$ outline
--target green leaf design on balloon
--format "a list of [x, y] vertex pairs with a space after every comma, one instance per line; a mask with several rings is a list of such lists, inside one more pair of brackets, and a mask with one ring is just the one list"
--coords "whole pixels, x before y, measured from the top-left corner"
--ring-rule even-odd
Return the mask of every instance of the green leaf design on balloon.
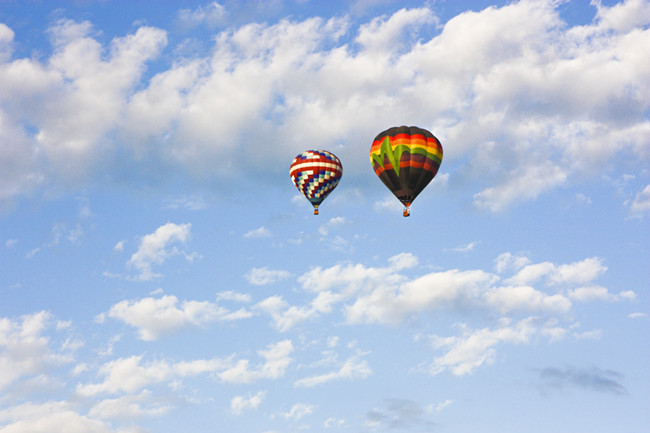
[[382, 167], [384, 167], [385, 158], [387, 158], [391, 164], [395, 173], [399, 176], [400, 167], [400, 163], [401, 157], [404, 152], [409, 150], [407, 145], [399, 145], [392, 149], [390, 140], [389, 136], [385, 136], [381, 144], [379, 155], [372, 155], [373, 159], [376, 163]]

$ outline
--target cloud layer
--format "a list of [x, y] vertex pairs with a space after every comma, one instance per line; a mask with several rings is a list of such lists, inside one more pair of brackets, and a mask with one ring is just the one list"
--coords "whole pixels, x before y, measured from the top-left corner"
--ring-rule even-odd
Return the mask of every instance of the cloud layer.
[[[101, 179], [157, 181], [171, 171], [181, 176], [227, 179], [251, 169], [275, 173], [307, 140], [316, 146], [337, 144], [346, 158], [346, 171], [353, 176], [367, 161], [367, 143], [383, 126], [399, 123], [419, 124], [435, 131], [445, 145], [445, 158], [456, 171], [448, 182], [482, 179], [472, 195], [475, 206], [496, 211], [566, 184], [575, 176], [593, 175], [624, 154], [643, 163], [649, 158], [650, 124], [645, 113], [650, 105], [648, 5], [641, 0], [629, 0], [611, 7], [599, 5], [593, 23], [569, 28], [560, 18], [554, 2], [524, 0], [501, 7], [463, 13], [446, 22], [434, 36], [426, 36], [439, 21], [431, 8], [406, 9], [357, 25], [347, 16], [248, 24], [217, 32], [211, 52], [176, 59], [163, 70], [147, 71], [147, 64], [169, 49], [166, 30], [144, 26], [103, 46], [94, 37], [91, 22], [56, 21], [49, 29], [52, 51], [45, 59], [13, 58], [12, 45], [22, 37], [4, 24], [0, 29], [0, 140], [2, 144], [0, 198], [3, 202], [49, 185], [87, 184]], [[193, 11], [182, 11], [180, 18], [189, 27], [203, 22], [215, 26], [227, 11], [215, 3]], [[646, 209], [644, 195], [640, 190], [631, 210], [638, 212]]]

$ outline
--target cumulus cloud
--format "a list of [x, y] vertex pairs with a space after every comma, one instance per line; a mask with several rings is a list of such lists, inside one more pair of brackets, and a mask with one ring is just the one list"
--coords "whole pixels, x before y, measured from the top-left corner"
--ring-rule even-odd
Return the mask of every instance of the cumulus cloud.
[[190, 234], [191, 224], [182, 224], [168, 223], [157, 228], [153, 233], [146, 235], [141, 239], [137, 250], [131, 257], [127, 264], [130, 268], [135, 268], [139, 274], [135, 276], [135, 280], [146, 281], [161, 277], [163, 275], [154, 272], [152, 268], [155, 265], [161, 265], [168, 259], [179, 254], [183, 254], [190, 260], [194, 259], [194, 254], [189, 254], [177, 248], [174, 244], [179, 244], [183, 245], [189, 240]]
[[252, 313], [244, 309], [232, 311], [220, 306], [216, 303], [205, 301], [180, 301], [174, 295], [166, 295], [159, 298], [150, 297], [132, 301], [124, 300], [112, 306], [107, 314], [112, 318], [119, 320], [138, 328], [139, 336], [142, 340], [155, 340], [164, 336], [178, 331], [188, 326], [203, 326], [215, 321], [225, 321], [242, 319], [251, 317]]
[[18, 319], [12, 319], [5, 317], [0, 317], [0, 365], [2, 369], [0, 376], [0, 390], [5, 390], [22, 378], [46, 375], [52, 368], [72, 362], [70, 351], [79, 345], [68, 345], [59, 350], [52, 348], [52, 343], [46, 332], [52, 325], [52, 317], [49, 312], [42, 311], [37, 313], [22, 316]]
[[337, 264], [328, 268], [314, 267], [297, 278], [305, 292], [316, 294], [309, 303], [303, 306], [291, 305], [281, 296], [271, 296], [257, 303], [255, 308], [270, 315], [276, 328], [285, 332], [300, 323], [332, 312], [336, 308], [342, 311], [348, 323], [399, 323], [411, 317], [436, 311], [459, 312], [481, 310], [499, 315], [536, 314], [552, 316], [570, 313], [574, 301], [611, 301], [632, 300], [637, 296], [632, 290], [613, 294], [595, 282], [607, 269], [599, 258], [594, 257], [566, 264], [556, 264], [549, 262], [534, 263], [527, 257], [504, 252], [496, 260], [498, 274], [477, 270], [440, 270], [408, 278], [401, 272], [416, 267], [419, 259], [410, 253], [403, 253], [389, 258], [386, 267], [368, 267], [362, 264]]
[[[440, 23], [431, 8], [404, 9], [353, 27], [349, 18], [282, 20], [271, 24], [253, 23], [231, 27], [216, 34], [212, 52], [172, 62], [168, 68], [154, 70], [142, 81], [147, 62], [157, 57], [168, 42], [165, 30], [141, 26], [134, 33], [113, 39], [105, 47], [95, 38], [92, 23], [61, 20], [49, 28], [53, 51], [42, 59], [12, 57], [11, 44], [22, 37], [4, 24], [0, 31], [1, 167], [0, 198], [3, 202], [47, 183], [91, 182], [99, 175], [118, 179], [127, 169], [133, 178], [144, 179], [173, 171], [182, 175], [227, 178], [247, 170], [269, 171], [288, 153], [296, 153], [308, 139], [316, 146], [334, 141], [365, 142], [376, 134], [376, 124], [414, 123], [433, 129], [448, 146], [445, 159], [464, 161], [447, 181], [464, 183], [477, 207], [497, 212], [570, 183], [574, 177], [597, 174], [604, 165], [620, 159], [643, 168], [648, 157], [650, 70], [647, 64], [650, 19], [646, 1], [627, 0], [608, 8], [597, 2], [597, 14], [589, 25], [567, 26], [560, 16], [557, 2], [521, 1], [460, 14], [440, 26], [432, 37], [430, 27]], [[181, 11], [178, 18], [187, 26], [219, 24], [226, 13], [219, 2]], [[353, 166], [368, 158], [363, 149], [351, 146], [348, 159]], [[267, 136], [291, 137], [270, 147], [264, 145]], [[396, 119], [384, 107], [400, 106], [403, 119]], [[235, 158], [244, 151], [256, 158]], [[252, 132], [248, 126], [252, 122], [261, 126]], [[215, 144], [214, 136], [230, 137]], [[635, 208], [645, 209], [641, 198]]]
[[[495, 261], [498, 274], [480, 270], [441, 270], [408, 277], [402, 271], [414, 269], [420, 260], [407, 252], [388, 258], [386, 267], [369, 267], [362, 264], [344, 263], [325, 268], [316, 266], [297, 278], [304, 292], [316, 294], [307, 305], [291, 305], [280, 296], [271, 296], [259, 302], [255, 308], [270, 315], [276, 328], [281, 331], [287, 331], [302, 322], [340, 310], [348, 324], [365, 323], [398, 324], [410, 318], [434, 312], [452, 313], [464, 316], [468, 311], [485, 313], [489, 316], [503, 317], [496, 325], [474, 330], [463, 324], [458, 325], [459, 333], [448, 337], [431, 336], [429, 340], [433, 348], [442, 352], [425, 370], [433, 375], [448, 370], [457, 375], [469, 374], [479, 367], [493, 362], [499, 345], [527, 344], [534, 338], [546, 338], [552, 341], [568, 337], [577, 339], [600, 338], [601, 330], [578, 331], [571, 323], [570, 314], [575, 302], [610, 302], [636, 299], [636, 292], [624, 291], [617, 294], [610, 293], [608, 289], [597, 284], [597, 280], [607, 269], [599, 258], [594, 257], [565, 264], [546, 262], [535, 263], [525, 256], [504, 252]], [[354, 356], [336, 370], [298, 380], [295, 386], [313, 386], [343, 377], [352, 377], [358, 373], [362, 375], [369, 371], [361, 358]], [[563, 317], [570, 323], [564, 326], [559, 323]]]

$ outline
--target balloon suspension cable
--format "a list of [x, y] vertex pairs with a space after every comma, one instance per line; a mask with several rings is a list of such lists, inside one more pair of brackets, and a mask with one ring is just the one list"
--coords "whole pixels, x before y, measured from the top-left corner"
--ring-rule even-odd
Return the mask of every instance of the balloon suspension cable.
[[409, 217], [410, 215], [410, 209], [407, 205], [405, 208], [404, 206], [403, 215], [405, 217]]

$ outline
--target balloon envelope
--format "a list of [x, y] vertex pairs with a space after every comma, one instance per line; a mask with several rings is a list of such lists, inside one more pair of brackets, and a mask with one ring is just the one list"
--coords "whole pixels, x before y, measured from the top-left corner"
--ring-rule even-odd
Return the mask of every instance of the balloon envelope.
[[314, 207], [314, 214], [318, 216], [318, 208], [321, 203], [332, 191], [338, 184], [342, 176], [342, 165], [339, 159], [333, 153], [323, 150], [308, 150], [296, 156], [293, 161], [290, 167], [290, 176], [294, 184], [298, 189], [310, 202]]
[[413, 201], [436, 175], [443, 157], [443, 149], [438, 139], [430, 132], [424, 129], [413, 126], [401, 126], [390, 128], [377, 135], [372, 144], [370, 152], [370, 160], [376, 174], [395, 196], [405, 205], [404, 216], [408, 216], [409, 212], [408, 208]]

